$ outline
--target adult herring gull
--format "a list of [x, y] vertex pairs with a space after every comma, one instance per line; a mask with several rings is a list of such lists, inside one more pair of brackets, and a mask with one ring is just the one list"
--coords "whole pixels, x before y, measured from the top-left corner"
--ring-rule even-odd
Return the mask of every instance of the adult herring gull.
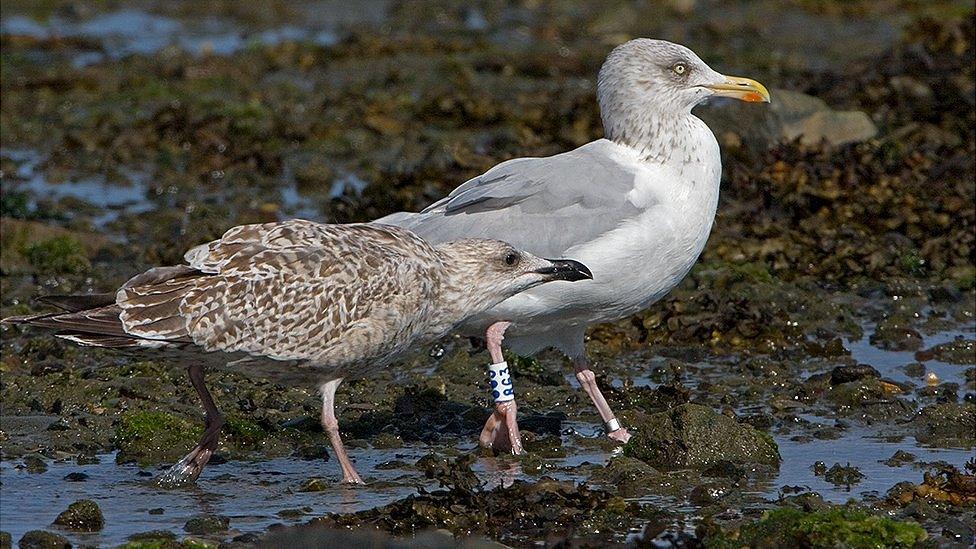
[[[309, 369], [319, 381], [323, 400], [321, 421], [339, 461], [344, 482], [362, 483], [342, 444], [334, 411], [334, 394], [343, 378], [364, 376], [391, 363], [416, 343], [435, 340], [470, 315], [484, 311], [512, 295], [550, 281], [574, 281], [591, 278], [589, 270], [577, 261], [541, 259], [497, 240], [466, 239], [433, 246], [403, 228], [368, 224], [331, 225], [295, 220], [285, 222], [238, 226], [227, 231], [220, 239], [191, 249], [185, 256], [187, 265], [154, 268], [129, 280], [116, 293], [54, 297], [47, 300], [68, 312], [6, 318], [3, 322], [54, 328], [60, 337], [88, 346], [145, 349], [174, 348], [191, 351], [222, 352], [279, 362], [288, 367]], [[201, 356], [188, 367], [189, 377], [206, 410], [205, 430], [196, 447], [159, 479], [163, 485], [179, 485], [195, 481], [217, 447], [219, 431], [224, 421], [204, 383]]]
[[[663, 297], [688, 273], [705, 245], [717, 207], [721, 169], [720, 149], [713, 134], [691, 109], [709, 97], [726, 97], [751, 102], [769, 102], [766, 87], [751, 79], [723, 75], [710, 68], [689, 48], [662, 40], [634, 39], [613, 49], [599, 71], [597, 95], [606, 137], [561, 154], [544, 158], [516, 158], [502, 163], [457, 187], [451, 194], [418, 213], [396, 213], [376, 221], [408, 228], [434, 243], [465, 237], [498, 238], [537, 255], [574, 258], [593, 266], [594, 279], [573, 285], [553, 284], [522, 293], [467, 321], [462, 329], [473, 336], [511, 323], [507, 341], [514, 352], [525, 356], [550, 346], [570, 356], [579, 383], [597, 407], [609, 436], [625, 443], [631, 435], [616, 419], [596, 383], [585, 354], [584, 337], [588, 325], [628, 318]], [[498, 418], [491, 417], [486, 431], [498, 423]]]

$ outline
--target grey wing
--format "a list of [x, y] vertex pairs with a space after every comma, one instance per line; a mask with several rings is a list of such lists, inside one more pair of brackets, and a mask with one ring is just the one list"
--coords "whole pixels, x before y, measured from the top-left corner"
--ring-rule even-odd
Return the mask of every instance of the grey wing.
[[588, 242], [617, 227], [624, 221], [643, 211], [627, 199], [634, 187], [635, 173], [615, 160], [609, 149], [614, 146], [603, 139], [569, 152], [545, 158], [520, 158], [501, 163], [484, 174], [462, 184], [446, 197], [415, 215], [394, 214], [378, 221], [404, 227], [433, 243], [475, 237], [500, 239], [536, 255], [557, 257], [577, 244]]

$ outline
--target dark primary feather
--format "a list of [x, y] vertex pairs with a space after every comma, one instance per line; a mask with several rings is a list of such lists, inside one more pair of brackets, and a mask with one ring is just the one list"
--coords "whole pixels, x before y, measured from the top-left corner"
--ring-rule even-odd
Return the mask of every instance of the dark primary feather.
[[[11, 317], [3, 319], [2, 323], [21, 324], [57, 330], [58, 337], [75, 336], [91, 336], [96, 339], [111, 341], [112, 345], [105, 346], [128, 346], [134, 344], [138, 339], [127, 334], [124, 329], [119, 317], [121, 309], [115, 304], [92, 309], [66, 313], [64, 312]], [[88, 343], [77, 341], [84, 344], [103, 346], [94, 342]], [[59, 298], [76, 296], [57, 296]], [[66, 301], [76, 303], [84, 300], [76, 301]], [[83, 298], [88, 296], [77, 296]]]
[[92, 294], [60, 295], [51, 295], [38, 298], [39, 302], [56, 307], [67, 312], [74, 312], [102, 307], [115, 303], [115, 292], [110, 293]]

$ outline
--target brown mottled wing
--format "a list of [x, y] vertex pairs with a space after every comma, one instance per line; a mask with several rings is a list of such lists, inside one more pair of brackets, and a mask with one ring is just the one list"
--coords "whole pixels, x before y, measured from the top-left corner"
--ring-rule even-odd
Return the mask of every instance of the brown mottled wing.
[[[176, 267], [164, 277], [154, 277], [152, 270], [128, 282], [116, 298], [123, 310], [121, 317], [128, 333], [151, 339], [188, 339], [210, 351], [240, 352], [282, 360], [308, 360], [324, 366], [345, 364], [382, 357], [411, 342], [418, 314], [425, 308], [433, 286], [429, 270], [437, 267], [436, 254], [430, 246], [407, 230], [371, 225], [327, 225], [295, 220], [288, 222], [235, 227], [219, 240], [194, 248], [185, 255], [190, 267]], [[179, 276], [194, 271], [197, 276]]]

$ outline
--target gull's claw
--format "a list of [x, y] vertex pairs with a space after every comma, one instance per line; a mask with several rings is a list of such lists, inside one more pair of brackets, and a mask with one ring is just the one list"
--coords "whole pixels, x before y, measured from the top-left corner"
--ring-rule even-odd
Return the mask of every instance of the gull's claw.
[[618, 429], [607, 434], [608, 437], [617, 441], [621, 443], [625, 444], [631, 439], [631, 435], [626, 428], [622, 427]]
[[156, 479], [155, 484], [163, 488], [176, 488], [185, 486], [195, 483], [217, 448], [220, 429], [224, 422], [222, 416], [211, 417], [213, 419], [208, 419], [207, 426], [198, 444], [184, 457]]
[[165, 488], [177, 488], [189, 485], [195, 483], [212, 454], [212, 450], [204, 448], [198, 446], [154, 481], [158, 487]]
[[517, 456], [524, 452], [517, 423], [517, 407], [514, 400], [505, 402], [497, 403], [495, 409], [489, 417], [479, 438], [481, 446], [492, 450], [497, 453], [510, 453]]

